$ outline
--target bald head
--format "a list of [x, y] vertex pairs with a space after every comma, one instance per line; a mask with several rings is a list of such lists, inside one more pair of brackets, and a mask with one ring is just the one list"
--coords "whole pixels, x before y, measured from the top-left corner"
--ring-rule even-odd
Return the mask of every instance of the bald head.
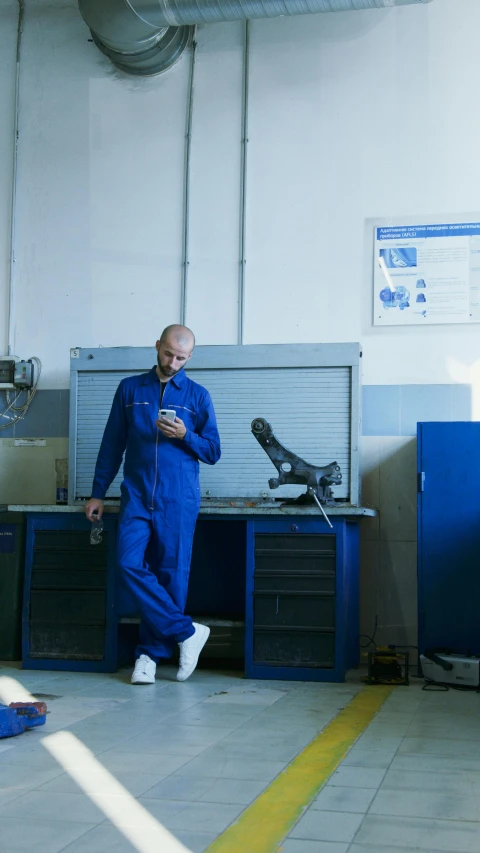
[[181, 370], [192, 355], [195, 343], [195, 339], [192, 331], [188, 328], [182, 325], [172, 324], [164, 329], [160, 338], [156, 343], [157, 355], [157, 374], [161, 382], [167, 382]]
[[188, 327], [177, 324], [171, 324], [164, 329], [160, 338], [160, 343], [165, 343], [168, 341], [172, 343], [178, 344], [183, 348], [190, 348], [190, 352], [193, 351], [195, 344], [195, 338], [193, 332]]

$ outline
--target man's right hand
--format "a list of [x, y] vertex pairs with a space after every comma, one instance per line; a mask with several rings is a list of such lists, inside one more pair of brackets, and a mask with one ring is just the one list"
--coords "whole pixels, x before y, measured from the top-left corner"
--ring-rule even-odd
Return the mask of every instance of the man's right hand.
[[103, 514], [104, 508], [104, 504], [103, 500], [91, 498], [85, 506], [85, 511], [87, 519], [92, 522], [96, 521], [101, 519]]

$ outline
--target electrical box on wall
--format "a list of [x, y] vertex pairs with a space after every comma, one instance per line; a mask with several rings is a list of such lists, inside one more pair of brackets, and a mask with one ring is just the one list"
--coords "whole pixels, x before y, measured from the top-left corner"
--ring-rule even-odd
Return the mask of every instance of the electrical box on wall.
[[25, 361], [12, 357], [0, 357], [0, 390], [29, 389], [33, 387], [34, 381], [34, 373], [32, 360]]
[[14, 389], [13, 381], [16, 362], [14, 359], [0, 357], [0, 389], [9, 390]]
[[32, 361], [20, 361], [16, 362], [14, 376], [14, 385], [18, 388], [31, 388], [33, 385], [33, 365]]

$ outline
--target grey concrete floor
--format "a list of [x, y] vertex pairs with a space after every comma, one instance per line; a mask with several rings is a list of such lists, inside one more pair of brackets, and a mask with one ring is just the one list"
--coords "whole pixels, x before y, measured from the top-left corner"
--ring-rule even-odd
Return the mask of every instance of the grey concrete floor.
[[[142, 816], [148, 815], [192, 853], [202, 852], [241, 814], [304, 747], [335, 717], [358, 691], [364, 689], [357, 674], [346, 684], [244, 680], [238, 673], [197, 670], [188, 682], [177, 684], [173, 667], [158, 668], [156, 685], [132, 687], [128, 670], [112, 675], [28, 671], [8, 663], [0, 664], [0, 701], [13, 701], [17, 684], [48, 702], [47, 724], [15, 738], [0, 740], [0, 850], [4, 853], [25, 853], [38, 848], [44, 853], [134, 853], [142, 850], [148, 828]], [[424, 692], [419, 681], [408, 687], [397, 687], [281, 845], [282, 853], [426, 853], [480, 853], [480, 695], [473, 692]], [[114, 789], [109, 802], [116, 803], [116, 817], [106, 811], [96, 795], [105, 791], [105, 771], [125, 789], [121, 795]], [[64, 731], [73, 736], [61, 748], [66, 752], [61, 764], [49, 749], [49, 736]], [[124, 832], [129, 801], [142, 807], [140, 817], [129, 819], [130, 831]], [[73, 777], [85, 765], [82, 788]]]

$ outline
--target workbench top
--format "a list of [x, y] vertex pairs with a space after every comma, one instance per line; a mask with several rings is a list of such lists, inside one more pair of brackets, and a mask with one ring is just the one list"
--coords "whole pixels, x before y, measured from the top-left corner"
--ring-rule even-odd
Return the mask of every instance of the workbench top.
[[[217, 515], [271, 516], [277, 517], [288, 516], [304, 516], [321, 517], [321, 511], [315, 506], [289, 505], [282, 505], [278, 502], [266, 500], [247, 500], [236, 498], [230, 499], [209, 499], [203, 500], [200, 509], [200, 517]], [[41, 504], [39, 505], [6, 505], [5, 510], [13, 512], [44, 513], [84, 513], [84, 504], [68, 505], [55, 504], [51, 505]], [[339, 503], [333, 506], [325, 506], [325, 511], [329, 517], [375, 517], [379, 514], [375, 508], [353, 506]], [[119, 503], [106, 501], [104, 509], [105, 513], [115, 514], [119, 512]]]

